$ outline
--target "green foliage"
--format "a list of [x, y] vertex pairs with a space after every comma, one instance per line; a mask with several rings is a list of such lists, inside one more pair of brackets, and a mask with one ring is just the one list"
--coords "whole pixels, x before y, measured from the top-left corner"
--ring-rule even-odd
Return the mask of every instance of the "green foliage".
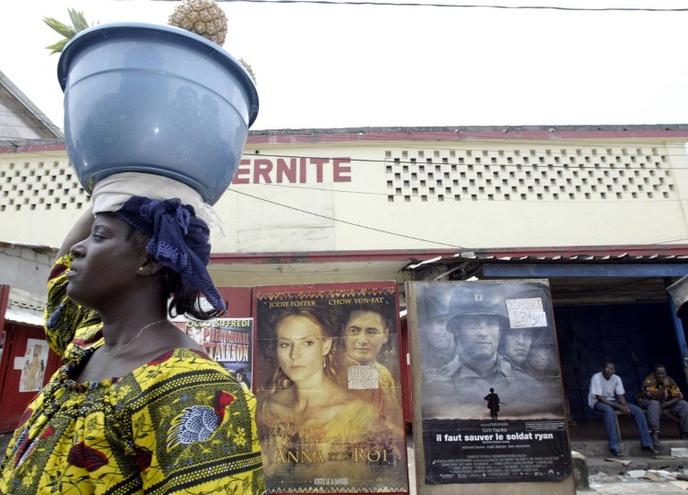
[[86, 29], [90, 26], [89, 25], [85, 18], [83, 12], [68, 8], [68, 12], [73, 26], [77, 33]]
[[64, 38], [46, 48], [51, 50], [51, 54], [60, 53], [68, 42], [78, 33], [89, 27], [89, 25], [83, 13], [74, 9], [68, 8], [68, 12], [70, 19], [72, 25], [67, 25], [54, 18], [48, 17], [44, 17], [43, 20], [49, 27], [64, 37]]

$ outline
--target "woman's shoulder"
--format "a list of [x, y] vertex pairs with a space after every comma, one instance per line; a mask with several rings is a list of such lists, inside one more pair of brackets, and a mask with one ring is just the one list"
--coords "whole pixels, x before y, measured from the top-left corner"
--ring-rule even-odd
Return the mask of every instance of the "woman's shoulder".
[[342, 404], [342, 412], [348, 414], [354, 413], [358, 415], [365, 415], [369, 414], [372, 416], [377, 416], [377, 411], [375, 407], [370, 403], [358, 398], [351, 394], [347, 400], [346, 404]]
[[198, 379], [204, 376], [209, 380], [238, 383], [225, 368], [201, 351], [189, 348], [174, 348], [160, 354], [136, 369], [131, 373], [143, 389], [157, 384], [163, 381], [177, 379], [184, 381]]
[[331, 399], [327, 405], [323, 407], [322, 417], [331, 420], [336, 420], [344, 418], [348, 419], [357, 418], [363, 421], [373, 421], [378, 415], [375, 407], [371, 404], [359, 398], [345, 389], [342, 394], [335, 394], [330, 396]]
[[378, 373], [378, 378], [383, 386], [387, 386], [391, 384], [394, 385], [395, 381], [391, 372], [385, 365], [381, 363], [376, 361], [374, 365]]
[[282, 417], [290, 415], [293, 413], [294, 403], [294, 395], [293, 390], [289, 389], [280, 390], [271, 395], [265, 402], [266, 409], [269, 414], [275, 416]]

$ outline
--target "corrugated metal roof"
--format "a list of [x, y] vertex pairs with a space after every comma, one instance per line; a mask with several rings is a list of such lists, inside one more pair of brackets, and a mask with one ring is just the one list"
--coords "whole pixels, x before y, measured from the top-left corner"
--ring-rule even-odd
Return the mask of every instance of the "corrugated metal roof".
[[5, 313], [5, 319], [12, 322], [21, 323], [42, 327], [44, 322], [43, 313], [40, 311], [24, 308], [15, 307], [13, 308], [8, 308]]
[[45, 245], [39, 244], [24, 243], [11, 241], [4, 241], [0, 240], [0, 248], [12, 248], [16, 247], [27, 248], [39, 253], [48, 254], [56, 254], [57, 248]]
[[[643, 138], [676, 139], [685, 139], [688, 135], [688, 124], [620, 125], [541, 125], [519, 126], [483, 126], [465, 125], [451, 126], [369, 127], [274, 129], [250, 130], [246, 144], [271, 144], [319, 143], [349, 141], [354, 142], [419, 140], [438, 141], [459, 141], [488, 139], [507, 140], [522, 140], [535, 139], [555, 142], [559, 140], [616, 138], [623, 139]], [[64, 142], [59, 139], [40, 139], [38, 140], [15, 140], [11, 143], [0, 143], [0, 153], [29, 152], [64, 150]]]
[[49, 132], [57, 138], [63, 138], [63, 131], [57, 126], [8, 78], [5, 74], [0, 71], [0, 87], [4, 88], [20, 105], [26, 109], [28, 114], [32, 116], [37, 121]]
[[45, 296], [32, 293], [28, 291], [14, 287], [12, 287], [10, 291], [8, 303], [5, 314], [5, 319], [13, 322], [22, 323], [39, 326], [43, 327], [44, 318], [45, 300]]
[[453, 264], [463, 261], [479, 261], [497, 263], [597, 263], [603, 264], [620, 263], [682, 263], [688, 260], [688, 245], [677, 245], [663, 246], [620, 246], [545, 248], [521, 248], [465, 251], [449, 256], [440, 256], [419, 262], [407, 265], [405, 270], [415, 270], [432, 266]]

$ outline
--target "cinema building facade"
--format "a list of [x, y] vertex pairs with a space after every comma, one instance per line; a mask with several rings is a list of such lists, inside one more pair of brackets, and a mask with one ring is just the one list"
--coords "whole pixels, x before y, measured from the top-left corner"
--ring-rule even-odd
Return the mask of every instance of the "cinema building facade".
[[[399, 289], [401, 356], [408, 351], [404, 316], [404, 282], [418, 280], [548, 279], [551, 289], [569, 420], [579, 422], [591, 418], [586, 399], [589, 379], [606, 357], [614, 360], [631, 396], [656, 361], [664, 363], [686, 392], [688, 353], [683, 324], [676, 316], [665, 287], [688, 273], [688, 154], [688, 126], [562, 126], [319, 129], [252, 131], [232, 186], [215, 207], [224, 232], [214, 228], [211, 275], [229, 302], [229, 316], [253, 317], [254, 291], [259, 287], [396, 281]], [[0, 149], [0, 219], [8, 248], [40, 252], [58, 247], [64, 234], [89, 202], [69, 164], [62, 140], [38, 139], [3, 145]], [[6, 323], [5, 351], [0, 362], [0, 376], [15, 374], [14, 357], [24, 355], [28, 335], [9, 337]], [[21, 284], [46, 277], [47, 265], [37, 262], [25, 280], [0, 280], [12, 290], [27, 291]], [[410, 404], [408, 359], [403, 359], [405, 402]], [[2, 389], [2, 403], [17, 392]], [[35, 300], [44, 295], [31, 288]]]

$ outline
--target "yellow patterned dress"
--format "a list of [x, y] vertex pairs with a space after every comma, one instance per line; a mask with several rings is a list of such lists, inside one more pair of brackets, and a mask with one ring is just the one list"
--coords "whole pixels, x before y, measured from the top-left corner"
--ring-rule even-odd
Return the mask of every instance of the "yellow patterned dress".
[[50, 346], [62, 356], [64, 364], [28, 407], [9, 445], [0, 473], [0, 494], [131, 494], [135, 493], [168, 494], [257, 494], [265, 490], [255, 421], [255, 398], [246, 388], [236, 381], [218, 364], [199, 352], [183, 348], [171, 350], [122, 377], [95, 382], [77, 383], [73, 379], [95, 349], [102, 345], [101, 324], [97, 314], [73, 303], [66, 296], [66, 275], [72, 259], [65, 257], [57, 262], [50, 275], [46, 330]]

